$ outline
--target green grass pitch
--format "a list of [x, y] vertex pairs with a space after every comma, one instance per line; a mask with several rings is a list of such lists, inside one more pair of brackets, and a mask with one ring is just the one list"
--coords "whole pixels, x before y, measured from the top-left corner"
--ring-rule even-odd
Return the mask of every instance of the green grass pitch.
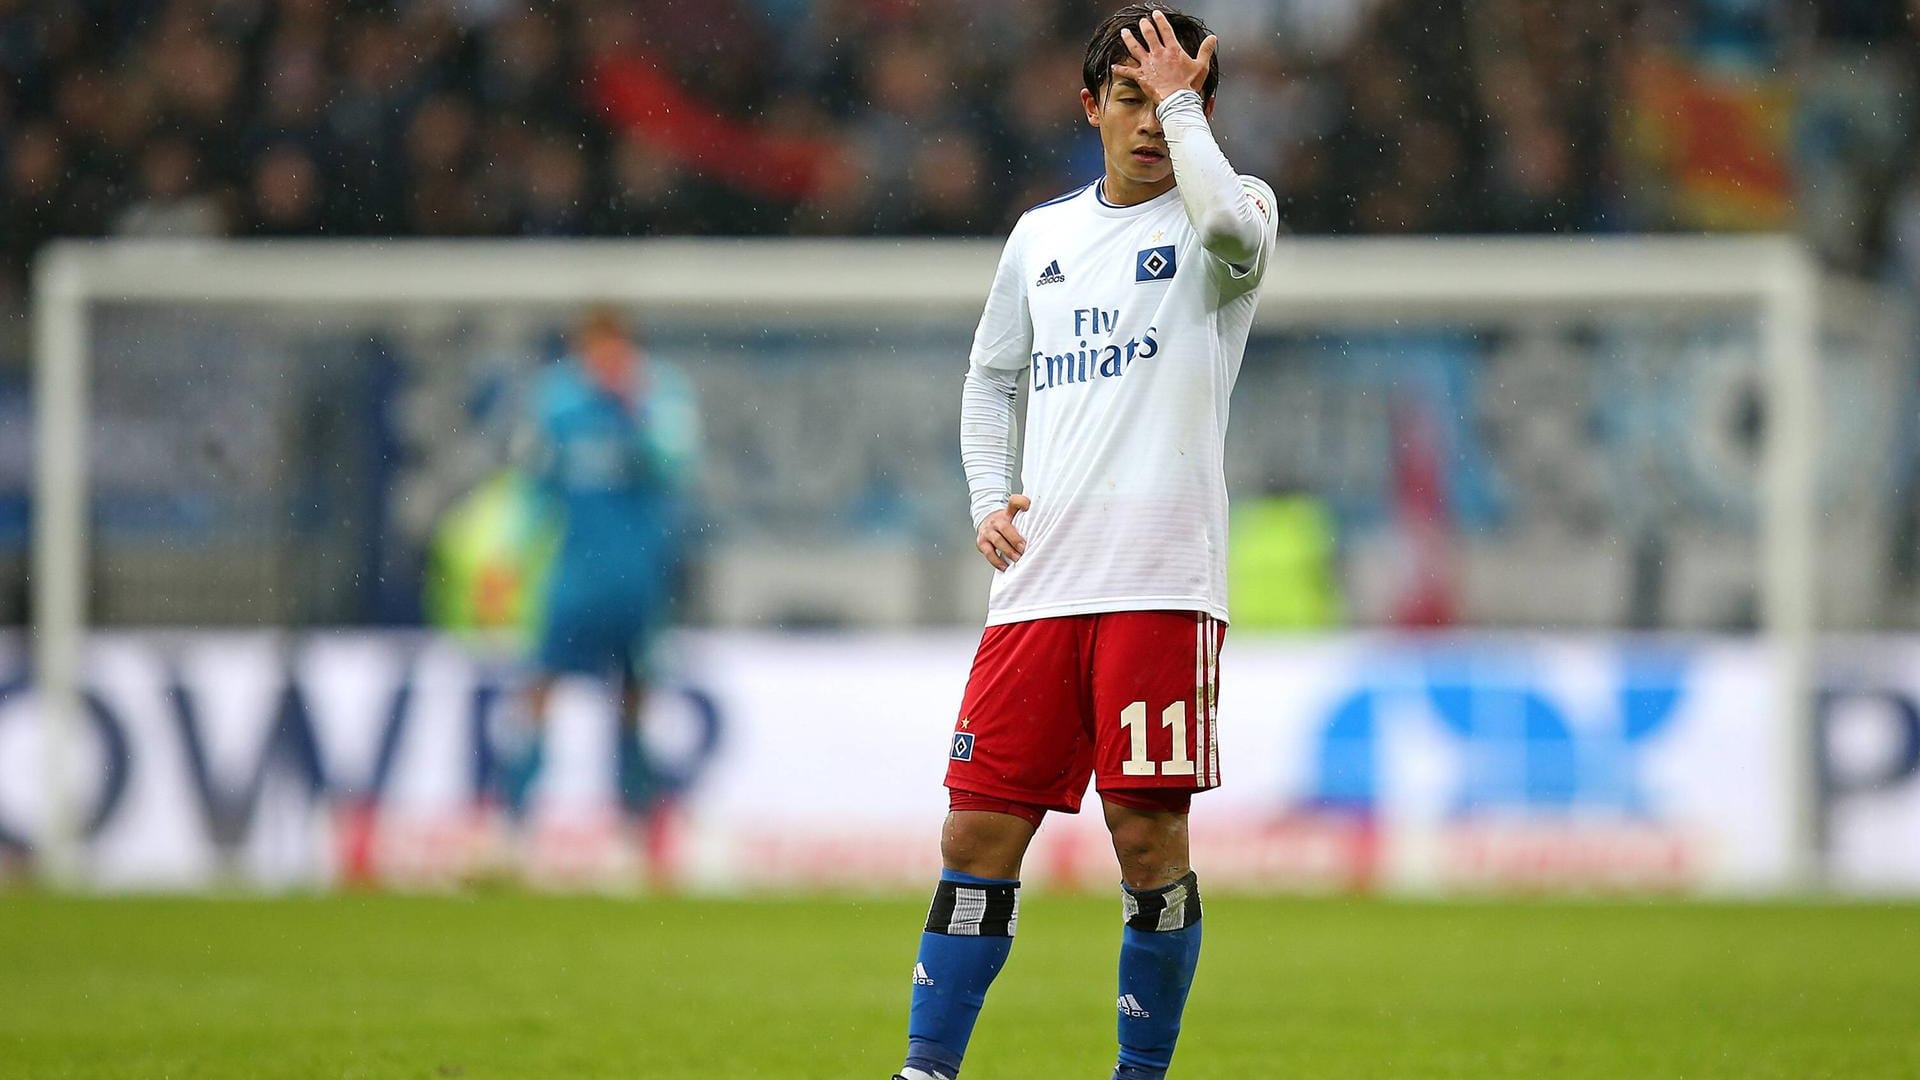
[[[466, 897], [79, 900], [0, 894], [0, 1075], [9, 1078], [565, 1078], [883, 1080], [898, 1063], [921, 900], [588, 900], [498, 893]], [[1666, 902], [1406, 902], [1209, 898], [1205, 950], [1173, 1076], [1179, 1080], [1276, 1078], [1920, 1077], [1920, 906], [1706, 904]], [[1118, 900], [1039, 894], [1026, 897], [1014, 955], [985, 1010], [965, 1071], [969, 1080], [1104, 1080], [1112, 1065]]]

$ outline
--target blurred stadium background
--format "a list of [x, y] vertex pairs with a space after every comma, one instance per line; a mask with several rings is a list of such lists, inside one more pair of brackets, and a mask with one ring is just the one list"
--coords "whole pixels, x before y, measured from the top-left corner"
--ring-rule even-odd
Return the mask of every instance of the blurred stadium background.
[[[532, 828], [511, 869], [540, 888], [661, 895], [919, 890], [935, 868], [942, 749], [986, 598], [957, 459], [957, 388], [998, 240], [1022, 209], [1097, 175], [1100, 146], [1075, 113], [1083, 35], [1109, 4], [884, 0], [75, 0], [0, 0], [0, 627], [0, 880], [103, 892], [456, 888], [499, 870], [491, 726], [527, 678], [520, 656], [539, 573], [527, 508], [505, 497], [533, 377], [559, 357], [583, 308], [611, 300], [698, 396], [701, 435], [687, 551], [645, 733], [663, 799], [636, 830], [616, 812], [608, 698], [589, 683], [563, 685]], [[1237, 168], [1271, 180], [1297, 248], [1268, 289], [1236, 393], [1229, 448], [1235, 616], [1222, 697], [1226, 788], [1202, 801], [1195, 859], [1212, 884], [1237, 893], [1894, 897], [1920, 893], [1920, 82], [1920, 25], [1904, 0], [1190, 0], [1223, 37], [1220, 139]], [[1028, 869], [1038, 884], [1107, 889], [1110, 856], [1097, 823], [1053, 821]], [[19, 908], [51, 928], [72, 914], [27, 897]]]

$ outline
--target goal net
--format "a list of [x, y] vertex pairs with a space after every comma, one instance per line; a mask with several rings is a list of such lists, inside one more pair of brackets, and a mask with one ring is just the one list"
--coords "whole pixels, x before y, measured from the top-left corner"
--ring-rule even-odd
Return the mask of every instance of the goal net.
[[[527, 376], [558, 355], [583, 305], [613, 303], [631, 314], [653, 357], [691, 379], [703, 419], [697, 546], [683, 617], [708, 627], [954, 627], [978, 620], [987, 575], [972, 552], [955, 449], [958, 379], [999, 245], [972, 241], [60, 243], [45, 253], [35, 275], [37, 470], [33, 543], [33, 665], [48, 725], [43, 777], [81, 772], [83, 643], [94, 628], [412, 626], [422, 620], [421, 578], [436, 526], [449, 507], [508, 461]], [[1815, 558], [1834, 529], [1884, 536], [1885, 503], [1852, 478], [1885, 462], [1840, 460], [1815, 484], [1822, 393], [1852, 393], [1870, 423], [1894, 423], [1871, 318], [1834, 326], [1838, 352], [1857, 357], [1838, 390], [1822, 390], [1816, 356], [1816, 270], [1793, 242], [1770, 238], [1293, 241], [1271, 269], [1234, 401], [1227, 481], [1238, 508], [1303, 497], [1334, 544], [1332, 601], [1317, 624], [1368, 627], [1451, 625], [1525, 631], [1756, 631], [1775, 653], [1772, 694], [1801, 716], [1810, 697], [1816, 595], [1837, 619], [1871, 624], [1885, 581]], [[71, 869], [85, 812], [47, 783], [47, 865]], [[1794, 776], [1797, 831], [1812, 830], [1807, 777]]]

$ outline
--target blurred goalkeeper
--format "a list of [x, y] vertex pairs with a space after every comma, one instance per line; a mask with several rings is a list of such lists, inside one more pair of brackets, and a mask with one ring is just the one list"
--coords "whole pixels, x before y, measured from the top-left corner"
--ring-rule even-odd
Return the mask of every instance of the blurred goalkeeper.
[[534, 387], [530, 420], [521, 442], [527, 471], [538, 494], [561, 521], [561, 536], [541, 602], [533, 658], [534, 674], [520, 714], [510, 716], [501, 737], [500, 797], [516, 827], [524, 822], [532, 789], [541, 769], [548, 701], [557, 679], [570, 675], [609, 678], [617, 682], [619, 699], [618, 788], [624, 810], [635, 820], [644, 818], [656, 796], [639, 733], [653, 644], [667, 622], [680, 562], [686, 497], [697, 452], [699, 425], [694, 395], [684, 376], [653, 362], [617, 311], [596, 307], [581, 318], [567, 356], [539, 375]]

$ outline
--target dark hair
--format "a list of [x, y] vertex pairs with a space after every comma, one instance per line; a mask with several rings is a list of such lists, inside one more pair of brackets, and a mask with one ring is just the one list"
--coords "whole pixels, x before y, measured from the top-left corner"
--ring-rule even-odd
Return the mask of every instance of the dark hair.
[[[1122, 36], [1122, 30], [1132, 28], [1138, 37], [1138, 23], [1156, 11], [1163, 12], [1172, 27], [1176, 38], [1189, 56], [1197, 56], [1200, 43], [1213, 32], [1200, 20], [1160, 2], [1132, 3], [1113, 13], [1098, 26], [1088, 44], [1083, 67], [1083, 78], [1086, 88], [1098, 98], [1102, 87], [1110, 80], [1112, 65], [1119, 63], [1132, 64], [1132, 57]], [[1220, 67], [1217, 52], [1205, 77], [1201, 93], [1204, 100], [1212, 101], [1220, 80]]]
[[587, 307], [580, 314], [576, 332], [582, 337], [601, 336], [638, 337], [621, 310], [612, 304], [596, 303]]

